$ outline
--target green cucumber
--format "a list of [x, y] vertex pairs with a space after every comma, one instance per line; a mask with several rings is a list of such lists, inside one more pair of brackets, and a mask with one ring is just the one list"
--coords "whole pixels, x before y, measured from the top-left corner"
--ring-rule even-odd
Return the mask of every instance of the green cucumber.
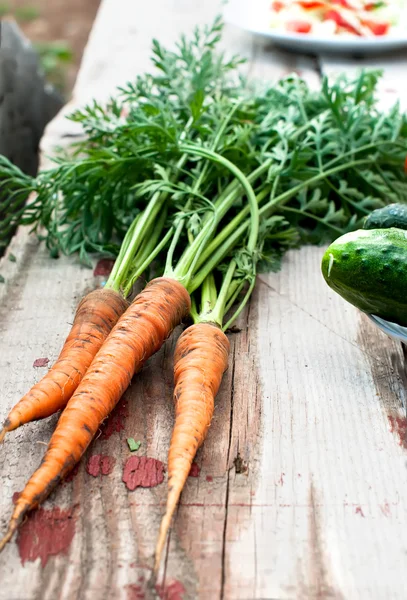
[[396, 227], [400, 229], [407, 230], [407, 204], [395, 203], [373, 211], [366, 218], [363, 225], [363, 229], [379, 229]]
[[328, 285], [346, 300], [361, 310], [400, 325], [407, 326], [407, 231], [396, 228], [382, 229], [360, 230], [343, 235], [330, 245], [322, 258], [322, 273]]

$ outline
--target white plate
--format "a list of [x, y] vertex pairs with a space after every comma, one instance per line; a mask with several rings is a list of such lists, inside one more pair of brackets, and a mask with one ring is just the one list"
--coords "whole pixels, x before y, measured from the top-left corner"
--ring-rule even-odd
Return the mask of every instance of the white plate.
[[355, 36], [332, 36], [328, 38], [317, 37], [310, 34], [302, 34], [288, 33], [267, 27], [268, 18], [262, 9], [256, 10], [256, 0], [230, 0], [224, 9], [224, 18], [226, 22], [248, 31], [268, 38], [278, 45], [293, 50], [305, 51], [312, 54], [324, 52], [334, 53], [348, 53], [360, 55], [369, 54], [376, 54], [407, 47], [407, 33], [373, 37], [368, 39]]

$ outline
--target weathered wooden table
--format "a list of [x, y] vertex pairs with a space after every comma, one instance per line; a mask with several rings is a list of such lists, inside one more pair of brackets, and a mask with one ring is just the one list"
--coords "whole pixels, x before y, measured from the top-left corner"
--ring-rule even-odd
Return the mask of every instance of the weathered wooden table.
[[[77, 473], [57, 490], [0, 557], [0, 599], [7, 600], [141, 599], [156, 596], [168, 600], [195, 599], [284, 599], [404, 600], [407, 596], [407, 469], [406, 371], [402, 347], [386, 338], [362, 315], [330, 291], [320, 277], [321, 248], [306, 248], [288, 254], [281, 273], [260, 277], [254, 297], [240, 324], [242, 332], [232, 336], [231, 366], [224, 380], [209, 436], [197, 458], [196, 477], [189, 478], [170, 539], [164, 568], [155, 591], [149, 585], [155, 541], [166, 492], [165, 484], [129, 492], [122, 481], [123, 465], [128, 456], [127, 435], [143, 442], [138, 454], [166, 461], [173, 413], [170, 341], [137, 377], [102, 434], [91, 446]], [[69, 320], [80, 296], [103, 280], [70, 258], [50, 259], [45, 248], [21, 228], [9, 248], [17, 262], [2, 259], [1, 271], [7, 282], [0, 286], [0, 418], [4, 418], [9, 408], [43, 373], [45, 368], [31, 368], [36, 358], [54, 359], [69, 327]], [[104, 99], [120, 84], [149, 67], [151, 37], [169, 44], [197, 23], [210, 21], [220, 8], [217, 0], [201, 2], [150, 0], [142, 5], [131, 0], [103, 0], [68, 111], [94, 97]], [[381, 93], [384, 105], [402, 95], [407, 66], [407, 55], [391, 56], [379, 61], [314, 58], [284, 53], [229, 27], [224, 42], [228, 49], [247, 55], [250, 75], [271, 80], [294, 69], [315, 86], [323, 73], [354, 70], [362, 65], [386, 67]], [[57, 419], [52, 418], [12, 433], [0, 449], [1, 531], [11, 511], [11, 499], [39, 462]], [[56, 144], [69, 143], [78, 132], [61, 114], [48, 128], [43, 143], [44, 156]], [[87, 461], [94, 455], [108, 456], [105, 474], [94, 477]]]

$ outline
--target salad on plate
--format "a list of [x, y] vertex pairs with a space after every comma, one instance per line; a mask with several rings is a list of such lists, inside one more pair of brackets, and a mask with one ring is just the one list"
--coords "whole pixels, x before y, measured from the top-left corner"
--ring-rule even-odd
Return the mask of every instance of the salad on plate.
[[270, 18], [270, 27], [274, 30], [284, 31], [288, 33], [316, 35], [322, 37], [338, 36], [367, 37], [399, 35], [401, 31], [407, 32], [406, 0], [274, 0], [269, 4]]

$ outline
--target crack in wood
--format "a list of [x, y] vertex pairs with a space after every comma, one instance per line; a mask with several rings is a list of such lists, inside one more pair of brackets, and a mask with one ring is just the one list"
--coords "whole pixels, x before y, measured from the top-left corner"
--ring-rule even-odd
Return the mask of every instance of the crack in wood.
[[330, 599], [343, 600], [342, 595], [335, 590], [329, 580], [329, 576], [327, 566], [327, 557], [325, 556], [322, 537], [321, 535], [322, 529], [320, 521], [319, 508], [316, 501], [316, 491], [313, 482], [311, 478], [309, 493], [309, 502], [310, 506], [309, 519], [309, 532], [311, 579], [310, 589], [306, 590], [306, 597], [316, 600], [326, 600]]
[[232, 364], [231, 390], [230, 395], [230, 412], [229, 437], [227, 459], [227, 477], [225, 497], [225, 512], [222, 539], [221, 562], [221, 579], [220, 600], [224, 600], [226, 577], [226, 539], [228, 519], [229, 494], [230, 492], [230, 456], [232, 441], [233, 426], [234, 396], [235, 365], [236, 340], [233, 345]]

